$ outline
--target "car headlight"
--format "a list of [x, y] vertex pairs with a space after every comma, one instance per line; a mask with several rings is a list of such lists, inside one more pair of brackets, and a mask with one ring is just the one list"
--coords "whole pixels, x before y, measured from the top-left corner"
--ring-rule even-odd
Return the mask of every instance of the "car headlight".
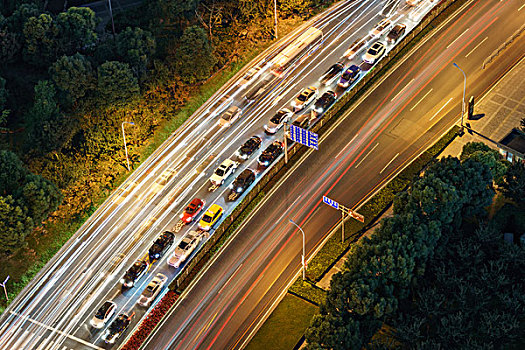
[[234, 187], [233, 184], [230, 184], [229, 187], [231, 189], [235, 188]]
[[269, 165], [269, 161], [265, 161], [264, 164], [265, 166]]
[[243, 191], [242, 187], [238, 187], [237, 190], [238, 193], [241, 193]]
[[125, 284], [126, 284], [125, 280], [123, 277], [120, 281], [120, 283]]
[[159, 258], [160, 254], [155, 254], [154, 256], [155, 258]]
[[323, 108], [319, 107], [320, 108], [315, 108], [315, 111], [318, 113], [322, 113], [323, 112]]
[[297, 107], [297, 105], [295, 101], [292, 101], [291, 105], [294, 107]]

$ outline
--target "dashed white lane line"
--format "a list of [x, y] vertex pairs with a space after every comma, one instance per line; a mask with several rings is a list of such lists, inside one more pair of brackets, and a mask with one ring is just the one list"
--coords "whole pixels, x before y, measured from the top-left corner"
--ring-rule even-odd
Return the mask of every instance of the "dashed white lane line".
[[406, 86], [405, 84], [405, 87], [398, 92], [391, 100], [391, 102], [394, 101], [406, 88], [416, 79], [412, 79]]
[[348, 146], [349, 145], [355, 140], [358, 135], [357, 133], [350, 141], [351, 142], [348, 142], [346, 146], [342, 148], [340, 152], [336, 155], [335, 159], [336, 159], [345, 151]]
[[468, 27], [464, 32], [457, 37], [454, 41], [449, 44], [446, 48], [447, 49], [451, 46], [462, 36], [470, 29]]
[[381, 175], [387, 167], [399, 156], [399, 153], [397, 153], [385, 166], [380, 172]]
[[418, 106], [420, 102], [428, 96], [433, 90], [433, 88], [431, 88], [415, 105], [409, 110], [412, 111]]
[[376, 144], [362, 159], [355, 167], [356, 168], [358, 168], [361, 163], [372, 153], [379, 144], [380, 143], [376, 143]]
[[434, 119], [446, 106], [450, 103], [453, 98], [451, 97], [435, 114], [429, 119], [430, 121]]
[[26, 316], [11, 311], [11, 315], [12, 314], [39, 326], [40, 326], [46, 329], [69, 338], [77, 342], [90, 347], [97, 350], [104, 350], [104, 349], [84, 340], [74, 336], [66, 333], [62, 331], [44, 324], [38, 321], [32, 319]]
[[521, 6], [518, 10], [518, 12], [525, 7], [525, 4]]
[[466, 58], [473, 52], [484, 42], [488, 39], [488, 36], [486, 37], [479, 43], [465, 56]]

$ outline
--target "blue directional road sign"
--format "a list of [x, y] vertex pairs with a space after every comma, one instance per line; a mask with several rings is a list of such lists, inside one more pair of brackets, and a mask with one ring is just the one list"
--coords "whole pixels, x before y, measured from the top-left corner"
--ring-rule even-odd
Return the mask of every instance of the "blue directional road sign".
[[290, 129], [290, 138], [294, 141], [311, 148], [318, 150], [318, 136], [317, 134], [291, 124]]
[[323, 202], [328, 205], [334, 208], [339, 210], [339, 203], [325, 196], [323, 196]]

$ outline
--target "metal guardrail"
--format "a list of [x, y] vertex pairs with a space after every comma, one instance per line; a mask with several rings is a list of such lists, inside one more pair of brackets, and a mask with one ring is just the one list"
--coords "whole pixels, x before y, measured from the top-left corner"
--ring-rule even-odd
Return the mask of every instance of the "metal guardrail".
[[504, 42], [485, 59], [482, 65], [482, 69], [485, 69], [488, 64], [492, 62], [494, 58], [495, 58], [520, 36], [525, 30], [525, 24], [515, 32]]

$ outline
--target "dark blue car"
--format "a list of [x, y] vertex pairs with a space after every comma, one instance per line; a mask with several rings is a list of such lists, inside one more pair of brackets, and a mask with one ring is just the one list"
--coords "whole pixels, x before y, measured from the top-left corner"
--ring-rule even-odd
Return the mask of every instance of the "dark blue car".
[[340, 87], [345, 89], [349, 87], [357, 78], [362, 70], [356, 65], [351, 65], [342, 75], [338, 83]]

